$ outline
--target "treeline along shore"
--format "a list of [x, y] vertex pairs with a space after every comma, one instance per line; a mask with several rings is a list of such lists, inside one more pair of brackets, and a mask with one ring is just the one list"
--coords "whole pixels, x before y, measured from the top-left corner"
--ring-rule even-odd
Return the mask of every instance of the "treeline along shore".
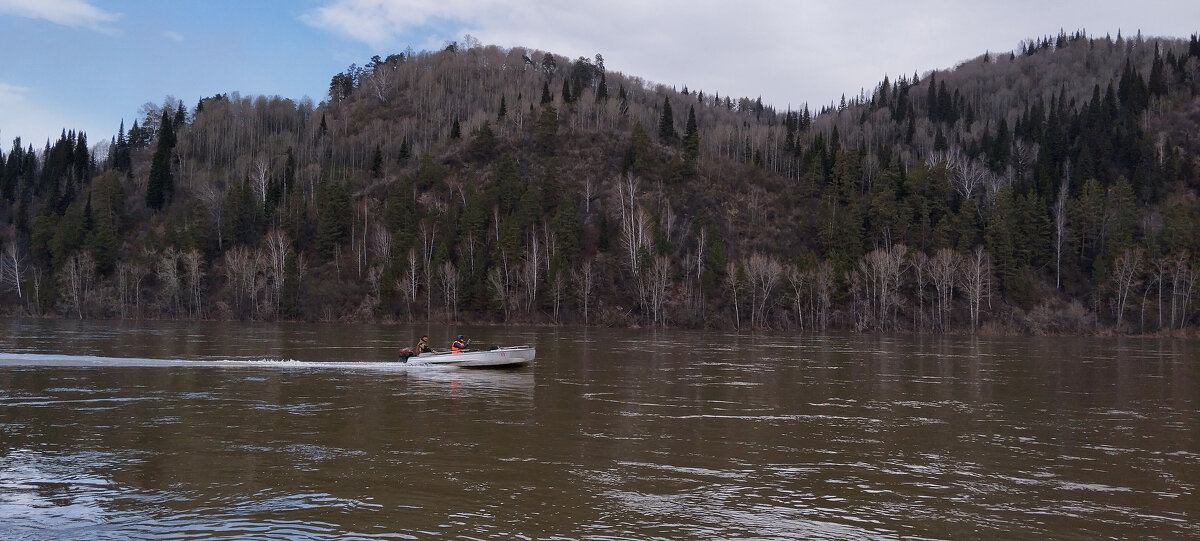
[[67, 130], [40, 149], [18, 137], [0, 157], [0, 313], [10, 317], [233, 320], [408, 321], [929, 333], [1195, 333], [1200, 244], [1200, 41], [1077, 33], [1025, 40], [1012, 52], [982, 54], [947, 70], [885, 77], [876, 87], [821, 107], [780, 110], [757, 99], [660, 84], [605, 69], [603, 56], [573, 60], [542, 51], [481, 45], [470, 39], [433, 51], [395, 53], [333, 75], [322, 102], [232, 93], [203, 98], [191, 106], [173, 98], [147, 105], [115, 137], [90, 145], [86, 134]]

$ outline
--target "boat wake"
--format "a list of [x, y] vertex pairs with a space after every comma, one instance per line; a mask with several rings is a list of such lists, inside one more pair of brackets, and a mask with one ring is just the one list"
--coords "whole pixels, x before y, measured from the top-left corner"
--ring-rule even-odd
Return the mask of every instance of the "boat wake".
[[318, 361], [308, 361], [289, 359], [251, 358], [218, 358], [170, 359], [114, 357], [104, 356], [0, 352], [0, 367], [67, 367], [90, 368], [123, 367], [154, 367], [254, 369], [304, 370], [321, 369], [381, 371], [407, 371], [413, 369], [437, 369], [437, 366], [416, 366], [396, 361], [358, 361], [354, 360]]

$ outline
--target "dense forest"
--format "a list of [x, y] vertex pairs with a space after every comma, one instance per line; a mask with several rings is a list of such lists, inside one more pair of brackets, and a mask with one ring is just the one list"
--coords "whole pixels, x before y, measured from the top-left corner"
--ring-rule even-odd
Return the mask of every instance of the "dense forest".
[[540, 51], [483, 46], [471, 38], [436, 51], [397, 53], [333, 75], [323, 102], [231, 93], [204, 98], [191, 107], [173, 98], [149, 104], [111, 140], [90, 146], [85, 134], [67, 131], [40, 150], [18, 138], [0, 158], [0, 310], [12, 317], [406, 321], [920, 332], [1061, 333], [1169, 333], [1196, 329], [1200, 239], [1200, 41], [1097, 36], [1078, 32], [1026, 41], [1009, 53], [985, 53], [948, 70], [898, 77], [819, 109], [779, 110], [759, 100], [662, 85], [605, 69], [603, 57], [570, 59]]

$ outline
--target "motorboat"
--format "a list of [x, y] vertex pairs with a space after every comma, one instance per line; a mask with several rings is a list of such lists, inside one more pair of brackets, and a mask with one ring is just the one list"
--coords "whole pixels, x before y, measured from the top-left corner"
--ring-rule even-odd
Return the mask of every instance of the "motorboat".
[[425, 353], [407, 358], [407, 363], [411, 365], [469, 367], [512, 367], [527, 364], [535, 359], [535, 348], [531, 346], [509, 346], [482, 350], [469, 349], [461, 352], [439, 352]]

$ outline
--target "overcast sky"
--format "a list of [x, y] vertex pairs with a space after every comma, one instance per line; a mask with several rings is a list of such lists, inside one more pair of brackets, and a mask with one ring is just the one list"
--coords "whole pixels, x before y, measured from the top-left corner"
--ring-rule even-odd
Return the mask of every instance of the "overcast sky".
[[39, 150], [65, 128], [86, 131], [91, 143], [112, 138], [123, 118], [128, 129], [144, 102], [160, 103], [170, 94], [192, 107], [202, 97], [227, 92], [325, 100], [330, 78], [352, 63], [365, 64], [372, 55], [435, 48], [469, 34], [486, 44], [530, 47], [574, 58], [602, 53], [607, 68], [654, 82], [735, 97], [759, 97], [778, 108], [825, 105], [875, 85], [883, 78], [947, 68], [987, 51], [1011, 51], [1024, 39], [1084, 29], [1091, 35], [1188, 37], [1200, 30], [1200, 2], [1193, 0], [1006, 1], [1002, 2], [933, 1], [603, 0], [307, 0], [286, 2], [262, 0], [0, 0], [0, 150], [7, 153], [15, 136]]

